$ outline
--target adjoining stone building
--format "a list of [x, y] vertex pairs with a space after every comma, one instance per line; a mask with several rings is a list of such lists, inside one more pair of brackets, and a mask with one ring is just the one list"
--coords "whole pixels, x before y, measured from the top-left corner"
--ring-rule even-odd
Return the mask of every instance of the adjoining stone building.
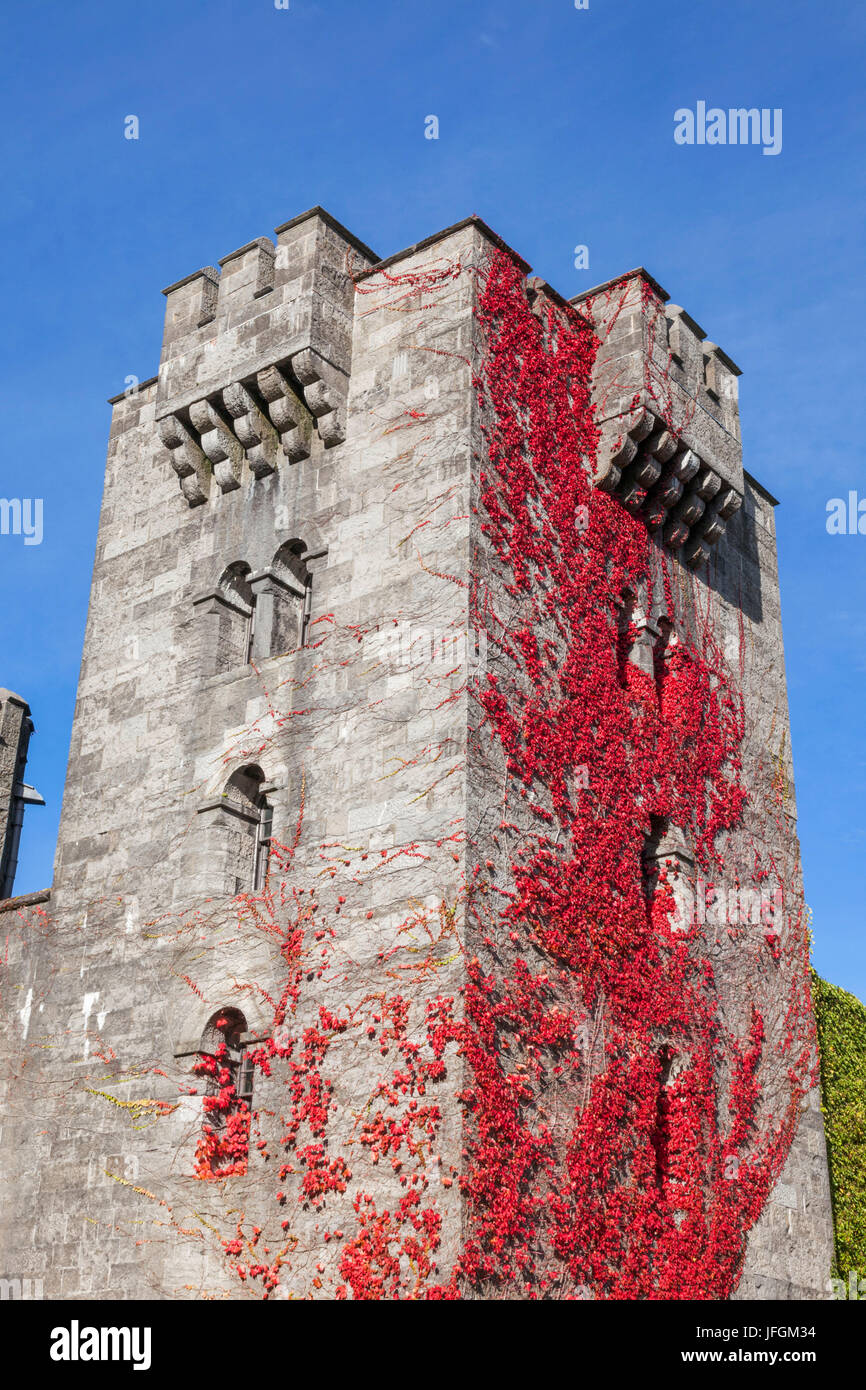
[[27, 805], [44, 805], [43, 799], [35, 789], [23, 781], [33, 725], [28, 705], [21, 697], [6, 689], [0, 688], [0, 900], [11, 898], [15, 878], [24, 810]]
[[[366, 1247], [363, 1203], [352, 1209], [349, 1165], [379, 1213], [376, 1235], [392, 1253], [381, 1296], [406, 1296], [450, 1275], [467, 1242], [464, 1117], [455, 1098], [466, 1052], [443, 1042], [447, 1084], [431, 1062], [421, 1085], [413, 1045], [428, 1031], [386, 1019], [398, 950], [408, 942], [425, 969], [404, 992], [422, 1013], [465, 989], [484, 865], [490, 894], [513, 891], [515, 858], [502, 850], [507, 760], [479, 747], [470, 687], [500, 669], [471, 613], [479, 572], [500, 607], [507, 587], [486, 545], [481, 499], [490, 462], [476, 366], [481, 274], [494, 255], [521, 269], [524, 300], [544, 332], [588, 315], [603, 341], [591, 379], [599, 435], [593, 483], [646, 523], [665, 566], [641, 592], [624, 593], [619, 621], [626, 663], [651, 679], [673, 637], [685, 643], [711, 611], [714, 641], [737, 672], [746, 718], [741, 760], [751, 797], [730, 843], [733, 902], [749, 902], [742, 919], [717, 921], [713, 958], [725, 1027], [743, 1039], [753, 1005], [764, 1017], [767, 1059], [786, 1045], [794, 951], [774, 976], [775, 936], [755, 902], [754, 855], [775, 866], [792, 920], [802, 905], [771, 495], [742, 466], [736, 366], [642, 269], [566, 303], [475, 217], [383, 260], [318, 207], [166, 289], [166, 320], [158, 375], [115, 400], [92, 589], [50, 904], [4, 903], [10, 941], [4, 977], [4, 1118], [0, 1143], [3, 1268], [45, 1281], [46, 1297], [172, 1297], [251, 1292], [250, 1268], [279, 1266], [269, 1286], [278, 1296], [340, 1297]], [[749, 1237], [734, 1297], [823, 1298], [833, 1253], [830, 1198], [818, 1091], [807, 1087], [789, 1156]], [[202, 1056], [218, 1059], [257, 1114], [246, 1157], [218, 1181], [202, 1180], [202, 1110]], [[441, 1113], [404, 1161], [370, 1126], [382, 1058], [391, 1048], [411, 1072], [410, 1092], [435, 1096]], [[688, 831], [657, 817], [646, 824], [645, 874], [667, 877], [681, 910], [704, 917], [706, 891]], [[275, 1077], [245, 1061], [290, 1023], [283, 967], [307, 996], [306, 1024], [276, 1060], [299, 1066], [288, 1111]], [[382, 1235], [381, 1209], [404, 1198], [424, 1168], [425, 1191], [436, 1172], [434, 1237]], [[588, 1047], [587, 1086], [603, 1067], [604, 1008], [587, 1014]], [[312, 1074], [333, 1129], [310, 1126]], [[530, 816], [518, 808], [504, 835], [530, 834]], [[9, 784], [22, 797], [21, 734]], [[777, 1078], [761, 1121], [785, 1101]], [[765, 786], [778, 796], [779, 814], [760, 810]], [[681, 1072], [666, 1052], [664, 1087]], [[27, 706], [1, 691], [2, 707], [23, 712]], [[286, 1168], [275, 1210], [272, 1172]], [[288, 927], [309, 931], [301, 949]]]

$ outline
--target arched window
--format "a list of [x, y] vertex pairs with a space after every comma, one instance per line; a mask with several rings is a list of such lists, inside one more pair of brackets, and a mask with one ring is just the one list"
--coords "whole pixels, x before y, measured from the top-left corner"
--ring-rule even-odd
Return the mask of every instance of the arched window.
[[227, 847], [230, 856], [229, 871], [233, 869], [235, 881], [234, 893], [257, 891], [265, 887], [269, 867], [272, 832], [273, 810], [263, 791], [264, 775], [258, 766], [247, 766], [234, 773], [227, 783], [222, 797], [225, 820]]
[[193, 894], [210, 898], [230, 898], [240, 894], [262, 891], [266, 887], [270, 865], [273, 828], [273, 807], [268, 795], [274, 788], [267, 784], [261, 768], [256, 765], [248, 765], [234, 771], [221, 792], [198, 806], [198, 832], [190, 844], [188, 870], [185, 877], [185, 887]]
[[307, 643], [312, 614], [314, 573], [326, 563], [327, 550], [310, 552], [302, 539], [295, 538], [280, 545], [268, 567], [254, 573], [246, 561], [235, 561], [224, 568], [215, 589], [201, 594], [192, 601], [196, 614], [198, 666], [204, 676], [238, 671], [250, 662], [257, 665], [268, 658], [293, 652]]
[[250, 576], [249, 582], [255, 602], [254, 633], [251, 650], [253, 660], [258, 661], [296, 651], [306, 644], [311, 623], [314, 573], [325, 560], [327, 552], [323, 550], [311, 554], [302, 538], [296, 538], [281, 544], [268, 568]]
[[198, 632], [198, 663], [203, 674], [211, 675], [229, 672], [250, 661], [254, 641], [256, 598], [250, 582], [250, 565], [243, 561], [235, 561], [223, 570], [215, 590], [203, 594], [194, 600]]
[[229, 670], [250, 660], [254, 640], [256, 599], [249, 582], [250, 566], [245, 562], [236, 562], [225, 569], [217, 586], [226, 601], [220, 621], [218, 669]]
[[204, 1179], [218, 1179], [246, 1172], [253, 1096], [253, 1065], [245, 1016], [236, 1008], [223, 1008], [211, 1017], [202, 1036], [198, 1058], [193, 1068], [196, 1075], [205, 1080], [202, 1128], [195, 1159], [195, 1175]]
[[287, 598], [276, 618], [272, 632], [271, 651], [273, 655], [305, 645], [310, 620], [312, 597], [312, 574], [306, 562], [306, 544], [301, 540], [292, 540], [281, 545], [273, 559], [271, 569], [276, 578], [284, 585]]
[[297, 539], [285, 543], [278, 549], [269, 567], [249, 577], [254, 607], [251, 659], [258, 661], [293, 651], [303, 645], [309, 620], [312, 577], [307, 568], [305, 542]]

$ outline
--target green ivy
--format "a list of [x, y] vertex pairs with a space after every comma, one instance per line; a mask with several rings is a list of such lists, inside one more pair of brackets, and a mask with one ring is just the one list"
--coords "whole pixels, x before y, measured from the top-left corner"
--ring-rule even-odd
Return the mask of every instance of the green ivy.
[[825, 981], [813, 972], [813, 990], [821, 1063], [822, 1095], [834, 1215], [836, 1274], [846, 1280], [853, 1269], [861, 1279], [866, 1273], [866, 1007], [855, 996]]

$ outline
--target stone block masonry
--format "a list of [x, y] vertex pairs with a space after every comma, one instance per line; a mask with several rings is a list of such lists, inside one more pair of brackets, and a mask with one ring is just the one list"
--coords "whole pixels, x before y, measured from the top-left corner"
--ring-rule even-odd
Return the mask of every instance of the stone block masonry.
[[[771, 497], [742, 467], [735, 365], [642, 269], [567, 303], [476, 217], [383, 260], [317, 207], [169, 287], [159, 374], [114, 405], [93, 583], [50, 903], [8, 903], [4, 996], [1, 1238], [6, 1265], [44, 1276], [46, 1297], [824, 1297], [833, 1237], [821, 1118], [810, 1079], [815, 1041], [802, 973], [804, 932]], [[724, 890], [780, 881], [779, 919], [709, 929], [683, 906], [710, 869]], [[624, 1001], [622, 980], [643, 960], [672, 1008], [662, 1027], [657, 1001]], [[622, 1151], [599, 1150], [587, 1130], [610, 1099], [621, 1105]], [[606, 1228], [591, 1210], [587, 1174], [618, 1214]], [[680, 1150], [683, 1115], [698, 1136], [687, 1184]], [[685, 1021], [687, 996], [705, 1031]]]

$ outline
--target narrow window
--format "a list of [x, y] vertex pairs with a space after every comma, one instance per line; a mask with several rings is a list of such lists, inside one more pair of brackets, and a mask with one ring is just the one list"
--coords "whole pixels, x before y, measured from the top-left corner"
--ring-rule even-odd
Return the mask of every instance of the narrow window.
[[259, 817], [257, 825], [253, 891], [258, 892], [265, 888], [270, 864], [272, 833], [273, 809], [266, 800], [262, 797], [259, 808]]
[[248, 663], [252, 661], [255, 641], [256, 615], [256, 596], [253, 594], [250, 601], [250, 612], [247, 620], [246, 633], [246, 648], [245, 661]]
[[248, 1045], [247, 1023], [244, 1016], [238, 1009], [219, 1010], [209, 1022], [202, 1037], [199, 1055], [193, 1069], [196, 1075], [205, 1079], [202, 1128], [195, 1156], [195, 1176], [207, 1180], [217, 1180], [246, 1173], [248, 1160], [250, 1121], [252, 1109], [254, 1067]]
[[280, 546], [273, 558], [270, 573], [272, 577], [275, 599], [270, 654], [277, 655], [294, 650], [304, 645], [311, 612], [311, 588], [312, 578], [304, 558], [306, 547], [302, 540], [293, 540]]
[[258, 891], [265, 886], [270, 860], [272, 833], [273, 809], [262, 790], [264, 775], [259, 767], [250, 766], [237, 770], [229, 780], [223, 794], [225, 845], [230, 861], [227, 867], [234, 881], [232, 887], [233, 893]]
[[244, 1047], [235, 1069], [235, 1087], [238, 1106], [245, 1105], [251, 1113], [252, 1107], [254, 1067], [250, 1048]]
[[305, 579], [305, 585], [300, 638], [300, 646], [304, 647], [307, 643], [312, 610], [312, 596], [313, 574], [308, 572]]
[[264, 774], [259, 766], [249, 765], [234, 772], [220, 793], [211, 797], [197, 808], [200, 830], [196, 837], [191, 869], [194, 891], [208, 897], [229, 898], [262, 890], [266, 886], [273, 844], [273, 808], [267, 796]]
[[693, 928], [696, 920], [695, 883], [695, 861], [686, 836], [682, 828], [663, 817], [652, 815], [650, 821], [649, 832], [645, 839], [642, 854], [642, 879], [651, 919], [658, 925], [675, 932], [684, 932]]
[[255, 620], [256, 599], [249, 583], [250, 566], [244, 562], [235, 562], [225, 569], [219, 581], [218, 591], [222, 601], [219, 611], [216, 669], [221, 672], [227, 672], [249, 662], [251, 658]]

